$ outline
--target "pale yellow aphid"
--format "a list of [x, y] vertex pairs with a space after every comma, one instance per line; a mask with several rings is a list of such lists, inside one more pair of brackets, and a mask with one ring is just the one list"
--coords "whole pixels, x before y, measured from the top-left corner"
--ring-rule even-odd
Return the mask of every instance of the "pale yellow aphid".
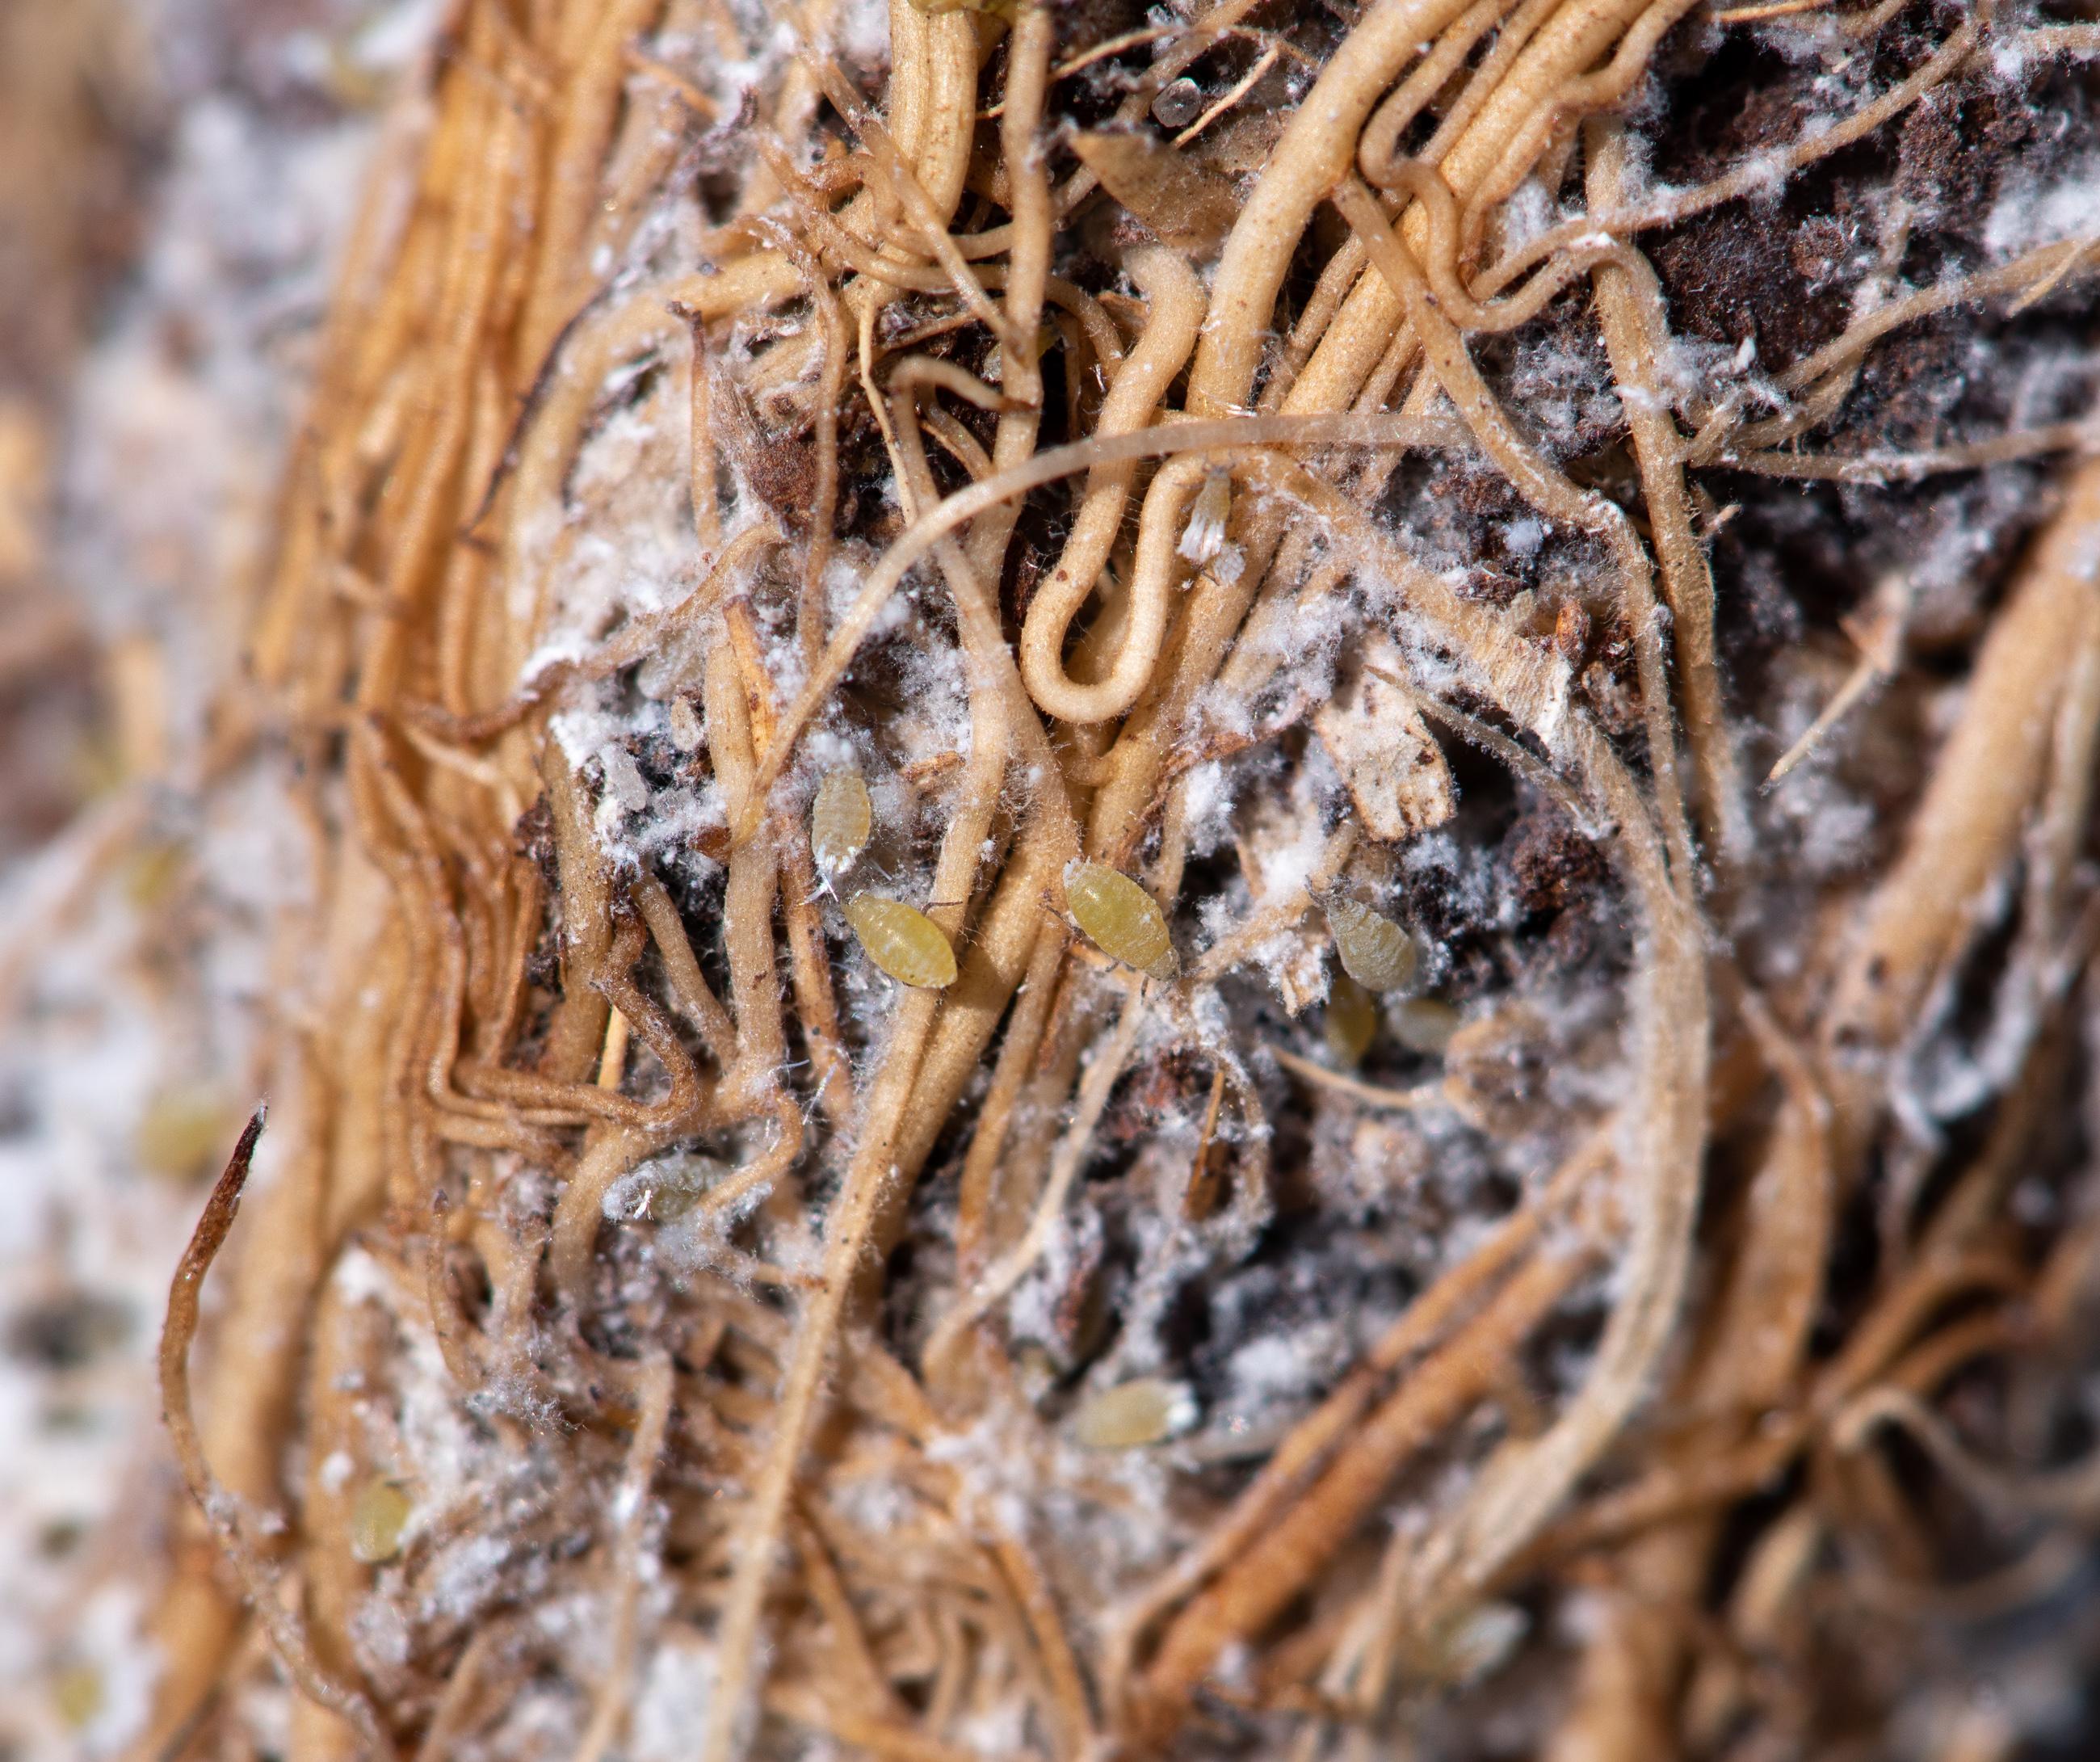
[[1139, 1448], [1161, 1442], [1188, 1427], [1196, 1418], [1196, 1405], [1188, 1389], [1180, 1383], [1145, 1376], [1092, 1393], [1075, 1411], [1070, 1424], [1074, 1440], [1084, 1447], [1099, 1450]]
[[1450, 1003], [1434, 998], [1416, 998], [1404, 1000], [1393, 1009], [1392, 1018], [1395, 1036], [1409, 1050], [1427, 1056], [1442, 1056], [1462, 1022], [1458, 1011]]
[[1180, 971], [1163, 912], [1149, 893], [1133, 880], [1105, 864], [1088, 861], [1074, 864], [1065, 874], [1065, 891], [1071, 913], [1082, 931], [1106, 954], [1162, 982], [1173, 979]]
[[843, 771], [829, 773], [820, 781], [811, 806], [810, 830], [813, 857], [818, 869], [828, 879], [835, 879], [853, 864], [867, 845], [871, 830], [872, 809], [867, 786], [857, 771]]
[[92, 1723], [104, 1708], [106, 1696], [102, 1673], [92, 1663], [78, 1662], [61, 1669], [52, 1680], [51, 1694], [55, 1711], [69, 1728], [77, 1731]]
[[407, 1492], [398, 1482], [375, 1475], [360, 1490], [349, 1516], [350, 1550], [354, 1559], [364, 1564], [378, 1564], [391, 1559], [399, 1552], [402, 1537], [414, 1507]]
[[228, 1111], [223, 1097], [213, 1089], [192, 1084], [180, 1084], [159, 1090], [150, 1097], [135, 1130], [134, 1147], [139, 1161], [148, 1172], [174, 1179], [188, 1179], [223, 1151]]
[[1325, 1039], [1330, 1051], [1341, 1063], [1352, 1066], [1360, 1062], [1375, 1040], [1380, 1025], [1377, 1004], [1365, 987], [1344, 972], [1334, 978], [1324, 1013]]
[[901, 983], [918, 987], [943, 987], [954, 983], [959, 972], [953, 948], [944, 932], [930, 918], [907, 903], [862, 892], [845, 902], [844, 912], [870, 958], [883, 973]]
[[1358, 902], [1340, 897], [1327, 901], [1325, 910], [1344, 973], [1374, 993], [1399, 989], [1411, 983], [1418, 961], [1414, 938], [1405, 927]]

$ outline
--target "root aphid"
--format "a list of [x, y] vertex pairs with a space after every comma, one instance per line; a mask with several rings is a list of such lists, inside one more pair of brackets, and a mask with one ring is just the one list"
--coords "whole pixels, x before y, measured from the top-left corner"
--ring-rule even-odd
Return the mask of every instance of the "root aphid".
[[382, 1564], [395, 1557], [400, 1551], [403, 1538], [414, 1508], [411, 1497], [399, 1482], [382, 1476], [374, 1476], [364, 1484], [353, 1503], [349, 1520], [349, 1547], [352, 1557], [364, 1565]]
[[1076, 863], [1065, 875], [1065, 894], [1073, 916], [1081, 930], [1102, 952], [1162, 983], [1174, 980], [1180, 970], [1164, 914], [1156, 900], [1143, 887], [1121, 872], [1095, 861]]
[[1390, 1009], [1387, 1016], [1395, 1039], [1408, 1049], [1425, 1056], [1442, 1057], [1460, 1027], [1462, 1019], [1456, 1007], [1444, 1000], [1431, 997], [1414, 997], [1399, 1000]]
[[811, 853], [818, 869], [827, 883], [834, 883], [854, 864], [869, 841], [872, 824], [872, 806], [867, 786], [858, 771], [838, 771], [827, 773], [819, 783], [812, 803], [810, 818]]
[[1074, 1411], [1070, 1425], [1074, 1440], [1086, 1448], [1105, 1451], [1136, 1449], [1157, 1444], [1188, 1429], [1198, 1417], [1197, 1402], [1185, 1384], [1159, 1378], [1144, 1376], [1092, 1393]]
[[925, 914], [902, 902], [862, 891], [845, 901], [842, 908], [860, 943], [878, 969], [898, 983], [914, 987], [938, 989], [954, 983], [959, 973], [953, 947], [944, 931]]
[[1336, 896], [1327, 900], [1324, 908], [1343, 973], [1369, 992], [1401, 991], [1414, 981], [1420, 958], [1414, 938], [1406, 927], [1356, 900]]
[[1367, 989], [1344, 971], [1333, 978], [1324, 1014], [1323, 1035], [1327, 1048], [1341, 1064], [1350, 1067], [1360, 1063], [1376, 1040], [1379, 1026], [1377, 1003]]

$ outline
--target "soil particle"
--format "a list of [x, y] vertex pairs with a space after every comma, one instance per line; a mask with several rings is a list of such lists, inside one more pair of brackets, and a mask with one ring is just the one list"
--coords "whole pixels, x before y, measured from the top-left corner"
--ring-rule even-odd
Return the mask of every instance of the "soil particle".
[[1504, 837], [1499, 852], [1511, 897], [1526, 915], [1555, 913], [1590, 904], [1606, 876], [1606, 867], [1595, 845], [1582, 837], [1557, 809], [1542, 804], [1523, 813]]

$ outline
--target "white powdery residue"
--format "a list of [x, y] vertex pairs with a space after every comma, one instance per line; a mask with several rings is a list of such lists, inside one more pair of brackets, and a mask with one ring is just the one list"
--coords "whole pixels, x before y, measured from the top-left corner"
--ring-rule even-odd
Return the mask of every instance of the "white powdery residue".
[[[660, 704], [645, 704], [638, 711], [622, 713], [594, 704], [579, 704], [549, 718], [549, 732], [593, 800], [593, 828], [600, 850], [619, 868], [631, 868], [655, 856], [676, 856], [696, 879], [711, 872], [715, 865], [693, 846], [700, 832], [726, 825], [726, 810], [717, 784], [711, 779], [696, 788], [677, 785], [653, 791], [628, 748], [632, 740], [672, 740], [673, 718]], [[602, 787], [589, 781], [593, 771]]]
[[633, 1762], [685, 1762], [693, 1751], [694, 1734], [705, 1729], [716, 1687], [717, 1661], [715, 1648], [688, 1628], [668, 1635], [650, 1656], [642, 1675], [631, 1720], [630, 1738]]
[[394, 4], [380, 7], [351, 34], [342, 50], [352, 65], [369, 74], [398, 73], [407, 71], [434, 35], [443, 8], [443, 0], [395, 0]]
[[1999, 84], [2015, 86], [2023, 83], [2030, 60], [2028, 51], [2018, 32], [2006, 32], [1995, 35], [1988, 47], [1992, 71]]
[[[661, 609], [674, 595], [670, 590], [677, 564], [670, 559], [647, 554], [643, 528], [611, 534], [587, 531], [573, 541], [553, 590], [546, 630], [533, 660], [543, 654], [570, 660], [585, 660], [620, 618]], [[530, 684], [533, 674], [529, 670], [520, 678], [520, 687]]]
[[471, 1754], [488, 1757], [545, 1759], [568, 1756], [576, 1751], [589, 1712], [588, 1702], [571, 1680], [566, 1678], [543, 1685], [532, 1685], [515, 1693], [499, 1723], [484, 1735]]
[[1229, 1010], [1224, 999], [1214, 987], [1207, 987], [1193, 994], [1183, 1005], [1197, 1043], [1215, 1051], [1224, 1053], [1238, 1043], [1242, 1027]]
[[609, 741], [600, 747], [596, 755], [608, 793], [624, 812], [632, 815], [643, 812], [650, 805], [651, 793], [637, 763], [622, 744]]
[[1253, 903], [1242, 879], [1236, 873], [1229, 877], [1223, 889], [1198, 901], [1195, 913], [1202, 944], [1209, 947], [1228, 935], [1243, 921]]
[[1244, 1641], [1236, 1640], [1220, 1649], [1214, 1663], [1211, 1673], [1215, 1680], [1229, 1687], [1243, 1689], [1251, 1688], [1255, 1654], [1252, 1647]]
[[2008, 176], [1985, 223], [1983, 243], [1993, 259], [2002, 260], [2058, 241], [2100, 237], [2100, 156], [2088, 155], [2045, 181], [2023, 171]]
[[841, 53], [867, 68], [886, 68], [889, 56], [889, 10], [885, 0], [847, 0], [832, 14], [834, 38]]
[[773, 1182], [767, 1181], [737, 1196], [737, 1203], [656, 1228], [655, 1251], [665, 1265], [688, 1274], [717, 1268], [734, 1278], [748, 1262], [730, 1247], [730, 1235], [773, 1195]]
[[832, 772], [861, 769], [862, 760], [860, 749], [849, 735], [834, 727], [825, 726], [813, 728], [803, 736], [797, 751], [812, 789], [817, 779]]
[[615, 1623], [610, 1618], [611, 1593], [600, 1591], [577, 1591], [543, 1600], [532, 1610], [532, 1626], [563, 1656], [570, 1674], [578, 1680], [589, 1681], [602, 1674], [609, 1663]]
[[549, 636], [529, 653], [520, 669], [518, 682], [521, 689], [532, 689], [549, 671], [560, 666], [577, 665], [588, 660], [595, 646], [579, 630], [568, 630]]
[[[816, 1280], [822, 1276], [824, 1263], [824, 1243], [805, 1218], [785, 1226], [776, 1224], [767, 1229], [763, 1243], [766, 1257], [774, 1266], [790, 1274]], [[845, 1081], [843, 1078], [834, 1076], [833, 1081]]]
[[1447, 914], [1460, 921], [1485, 921], [1495, 912], [1497, 892], [1493, 852], [1465, 844], [1445, 832], [1436, 831], [1416, 837], [1401, 851], [1401, 867], [1411, 890], [1435, 890], [1447, 901]]
[[392, 1288], [385, 1270], [373, 1256], [363, 1248], [353, 1244], [337, 1261], [332, 1277], [339, 1296], [348, 1305], [368, 1302], [386, 1306]]
[[[842, 545], [827, 564], [823, 580], [828, 625], [835, 627], [844, 621], [863, 589], [877, 560], [877, 554], [866, 545]], [[868, 640], [875, 640], [895, 630], [912, 615], [908, 589], [901, 586], [890, 593], [869, 633]], [[885, 479], [881, 487], [885, 506], [896, 506], [893, 480]]]
[[351, 1640], [361, 1664], [374, 1675], [406, 1667], [413, 1652], [413, 1636], [404, 1614], [383, 1595], [368, 1595], [360, 1600], [352, 1613], [350, 1626]]
[[[1784, 192], [1789, 177], [1789, 157], [1782, 149], [1765, 149], [1753, 153], [1746, 158], [1740, 169], [1746, 200], [1754, 205], [1776, 203]], [[1828, 118], [1811, 118], [1802, 127], [1803, 135], [1809, 135], [1820, 119], [1828, 126]]]
[[[668, 408], [674, 376], [668, 375], [635, 405], [613, 412], [584, 444], [568, 492], [577, 510], [566, 549], [558, 543], [558, 526], [533, 527], [523, 547], [528, 567], [518, 572], [526, 603], [514, 608], [523, 619], [535, 616], [532, 599], [543, 594], [547, 603], [538, 620], [542, 636], [519, 683], [524, 684], [552, 660], [585, 656], [619, 624], [673, 607], [690, 591], [700, 561], [686, 503], [685, 422]], [[539, 570], [558, 559], [559, 566], [541, 580]]]
[[928, 1461], [947, 1464], [956, 1471], [959, 1494], [955, 1504], [956, 1519], [968, 1528], [988, 1528], [992, 1533], [1024, 1535], [1041, 1497], [1042, 1484], [1029, 1439], [1015, 1437], [996, 1411], [988, 1413], [967, 1430], [945, 1433], [932, 1442], [925, 1451]]
[[[1039, 1532], [1055, 1538], [1060, 1555], [1074, 1573], [1096, 1578], [1103, 1601], [1115, 1594], [1126, 1574], [1146, 1573], [1154, 1563], [1177, 1552], [1180, 1539], [1171, 1517], [1175, 1455], [1171, 1446], [1101, 1449], [1080, 1444], [1063, 1427], [1054, 1433], [1033, 1516]], [[1176, 1382], [1169, 1430], [1180, 1433], [1194, 1422], [1201, 1412], [1191, 1391]], [[1101, 1390], [1127, 1379], [1122, 1371], [1089, 1378], [1091, 1387]], [[1105, 1499], [1097, 1489], [1115, 1489]]]
[[726, 814], [719, 788], [711, 784], [702, 791], [676, 788], [659, 791], [651, 799], [647, 817], [633, 837], [636, 854], [644, 859], [676, 855], [680, 857], [688, 873], [699, 879], [720, 866], [696, 849], [694, 842], [703, 832], [726, 828]]
[[1502, 542], [1511, 554], [1525, 557], [1535, 556], [1542, 544], [1545, 535], [1544, 523], [1534, 516], [1524, 515], [1502, 523], [1500, 530]]
[[562, 711], [549, 718], [549, 730], [573, 771], [580, 773], [606, 744], [615, 737], [621, 731], [618, 720], [597, 708], [580, 707]]
[[1252, 704], [1246, 694], [1215, 679], [1198, 696], [1195, 705], [1195, 723], [1205, 735], [1232, 737], [1250, 735], [1255, 731]]
[[1196, 766], [1185, 774], [1182, 783], [1184, 828], [1191, 856], [1207, 856], [1218, 849], [1230, 836], [1233, 793], [1224, 764], [1211, 759]]
[[1050, 1345], [1059, 1344], [1065, 1326], [1061, 1311], [1077, 1268], [1098, 1252], [1102, 1234], [1099, 1215], [1089, 1208], [1066, 1212], [1052, 1225], [1042, 1253], [1009, 1296], [1005, 1305], [1008, 1329], [1015, 1337]]
[[[966, 663], [960, 649], [923, 629], [911, 643], [893, 644], [889, 655], [901, 665], [901, 702], [884, 730], [901, 763], [907, 765], [970, 753], [972, 721]], [[885, 799], [881, 779], [870, 779], [876, 812], [890, 820], [903, 813], [908, 798], [901, 794]], [[935, 797], [924, 798], [929, 806]]]
[[638, 866], [636, 854], [629, 847], [621, 836], [627, 815], [616, 798], [609, 793], [598, 800], [592, 815], [593, 831], [598, 847], [617, 870]]
[[955, 1722], [955, 1737], [964, 1749], [998, 1762], [1029, 1753], [1028, 1701], [1017, 1694], [980, 1706]]
[[1256, 1411], [1279, 1399], [1295, 1400], [1302, 1397], [1330, 1374], [1331, 1363], [1343, 1345], [1339, 1329], [1330, 1323], [1298, 1326], [1287, 1336], [1268, 1335], [1254, 1339], [1233, 1353], [1227, 1365], [1236, 1402]]
[[1503, 248], [1509, 251], [1516, 251], [1560, 223], [1564, 215], [1541, 179], [1527, 178], [1503, 205], [1499, 216], [1503, 234]]
[[910, 1491], [900, 1481], [882, 1473], [858, 1473], [832, 1479], [826, 1483], [823, 1496], [827, 1504], [840, 1519], [871, 1535], [882, 1535], [905, 1527], [917, 1514], [917, 1503]]
[[1328, 841], [1321, 797], [1339, 788], [1339, 779], [1321, 748], [1308, 746], [1304, 761], [1291, 777], [1287, 810], [1260, 817], [1250, 838], [1259, 864], [1261, 896], [1264, 900], [1281, 898], [1306, 886], [1320, 866]]
[[501, 1535], [485, 1534], [468, 1536], [439, 1552], [431, 1565], [422, 1612], [424, 1619], [460, 1622], [471, 1619], [496, 1594], [502, 1570], [510, 1557], [510, 1543]]
[[338, 1261], [333, 1279], [346, 1303], [371, 1302], [386, 1311], [400, 1345], [393, 1377], [401, 1460], [395, 1467], [413, 1485], [417, 1498], [404, 1535], [412, 1539], [428, 1530], [446, 1509], [472, 1496], [474, 1490], [501, 1477], [504, 1446], [484, 1437], [459, 1409], [449, 1371], [418, 1293], [405, 1293], [384, 1264], [360, 1248], [351, 1247]]

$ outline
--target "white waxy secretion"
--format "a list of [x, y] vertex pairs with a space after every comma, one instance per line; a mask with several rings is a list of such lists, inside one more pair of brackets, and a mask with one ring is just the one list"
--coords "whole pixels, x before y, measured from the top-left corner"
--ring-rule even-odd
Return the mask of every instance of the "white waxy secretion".
[[1402, 925], [1355, 900], [1339, 897], [1327, 902], [1325, 910], [1342, 966], [1349, 977], [1373, 993], [1401, 989], [1413, 980], [1418, 963], [1418, 953], [1412, 934]]
[[869, 956], [883, 973], [901, 983], [913, 987], [938, 988], [954, 983], [959, 972], [954, 951], [945, 933], [930, 918], [907, 903], [862, 892], [845, 902], [843, 912]]
[[1198, 566], [1209, 563], [1217, 557], [1224, 547], [1231, 507], [1231, 478], [1229, 471], [1216, 470], [1207, 473], [1193, 502], [1177, 554]]
[[843, 771], [829, 773], [820, 782], [813, 801], [810, 816], [812, 855], [818, 868], [827, 879], [835, 879], [853, 864], [867, 845], [871, 831], [872, 810], [867, 786], [857, 771]]
[[1180, 971], [1163, 912], [1151, 894], [1130, 877], [1105, 864], [1084, 860], [1069, 868], [1065, 877], [1066, 898], [1073, 916], [1083, 932], [1108, 955], [1162, 982], [1173, 979]]

